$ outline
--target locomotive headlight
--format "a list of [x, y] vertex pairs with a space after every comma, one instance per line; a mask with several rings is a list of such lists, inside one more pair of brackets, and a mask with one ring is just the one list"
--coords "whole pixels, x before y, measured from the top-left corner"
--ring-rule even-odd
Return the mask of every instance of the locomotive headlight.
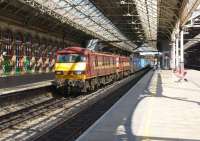
[[58, 75], [63, 75], [63, 71], [55, 71], [55, 74]]
[[86, 72], [84, 71], [75, 71], [74, 74], [79, 75], [84, 74]]

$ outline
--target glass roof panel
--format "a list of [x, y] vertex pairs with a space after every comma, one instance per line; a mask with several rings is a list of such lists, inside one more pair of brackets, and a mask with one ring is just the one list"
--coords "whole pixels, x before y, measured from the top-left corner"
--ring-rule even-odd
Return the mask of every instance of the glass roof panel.
[[146, 35], [148, 42], [149, 40], [149, 46], [155, 47], [155, 43], [151, 43], [157, 40], [157, 32], [158, 20], [157, 15], [158, 17], [157, 8], [157, 0], [135, 0], [137, 10], [140, 17], [140, 19], [142, 23], [143, 28], [145, 32], [145, 37]]
[[[115, 41], [128, 40], [112, 23], [112, 22], [101, 13], [89, 0], [34, 0], [36, 1], [40, 4], [49, 9], [65, 17], [73, 23], [74, 23], [85, 28], [90, 31], [93, 32], [99, 36], [104, 40], [111, 40]], [[124, 47], [128, 50], [131, 50], [137, 46], [133, 43], [122, 42], [120, 43], [114, 43], [117, 45], [121, 45], [119, 46]], [[50, 2], [53, 6], [49, 6]]]

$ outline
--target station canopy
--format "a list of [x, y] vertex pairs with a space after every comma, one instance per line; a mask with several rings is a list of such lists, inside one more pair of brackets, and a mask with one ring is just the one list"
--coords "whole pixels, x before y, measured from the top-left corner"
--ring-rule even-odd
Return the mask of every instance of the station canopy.
[[[156, 49], [158, 40], [171, 40], [171, 36], [178, 20], [180, 19], [181, 13], [185, 14], [184, 11], [184, 6], [189, 3], [194, 4], [197, 0], [189, 0], [189, 2], [185, 0], [25, 0], [23, 1], [43, 12], [55, 17], [55, 18], [59, 19], [62, 23], [66, 23], [94, 37], [107, 42], [121, 49], [133, 52], [144, 45], [148, 47]], [[186, 9], [186, 12], [191, 10]]]
[[127, 39], [127, 37], [123, 35], [119, 29], [106, 17], [104, 16], [102, 12], [95, 7], [89, 0], [35, 0], [37, 3], [42, 5], [43, 7], [44, 8], [40, 10], [45, 10], [49, 9], [57, 14], [62, 15], [61, 21], [65, 23], [65, 22], [68, 23], [76, 28], [78, 28], [83, 31], [94, 36], [95, 37], [100, 39], [104, 41], [107, 41], [115, 46], [116, 46], [124, 50], [131, 51], [132, 51], [132, 49], [136, 48], [136, 45]]

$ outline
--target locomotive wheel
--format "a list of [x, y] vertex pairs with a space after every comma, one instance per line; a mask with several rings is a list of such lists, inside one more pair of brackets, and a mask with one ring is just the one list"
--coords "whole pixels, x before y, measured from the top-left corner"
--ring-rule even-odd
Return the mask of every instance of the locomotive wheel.
[[88, 88], [86, 84], [85, 84], [81, 91], [84, 95], [85, 94], [88, 92]]
[[72, 90], [70, 86], [67, 86], [67, 95], [70, 95]]
[[100, 86], [100, 82], [99, 78], [96, 78], [96, 88], [97, 90]]
[[86, 93], [90, 91], [90, 85], [88, 81], [88, 79], [85, 83], [85, 85], [83, 89], [83, 93]]
[[62, 87], [58, 88], [59, 93], [61, 93], [63, 95], [67, 95], [68, 93], [68, 88], [64, 86], [65, 87]]
[[102, 85], [104, 86], [106, 83], [105, 77], [103, 75], [102, 80]]
[[90, 82], [90, 87], [91, 91], [94, 91], [95, 89], [95, 83], [93, 78]]

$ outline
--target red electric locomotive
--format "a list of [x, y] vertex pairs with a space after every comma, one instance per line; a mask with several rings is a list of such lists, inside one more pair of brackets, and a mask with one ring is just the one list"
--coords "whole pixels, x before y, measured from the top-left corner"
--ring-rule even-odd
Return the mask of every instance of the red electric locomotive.
[[71, 90], [72, 89], [79, 90], [83, 92], [92, 91], [99, 88], [101, 86], [115, 81], [129, 75], [131, 72], [131, 67], [130, 62], [128, 57], [110, 54], [104, 53], [100, 53], [89, 50], [84, 48], [76, 47], [69, 47], [57, 52], [57, 57], [55, 67], [55, 71], [56, 83], [57, 87], [63, 86], [66, 87]]

